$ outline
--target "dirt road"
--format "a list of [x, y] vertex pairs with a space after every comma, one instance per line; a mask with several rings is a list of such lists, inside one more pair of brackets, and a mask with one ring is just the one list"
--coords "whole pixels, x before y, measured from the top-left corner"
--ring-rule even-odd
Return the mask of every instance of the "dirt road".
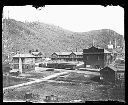
[[37, 83], [48, 80], [49, 79], [50, 79], [63, 74], [67, 74], [69, 72], [63, 72], [59, 73], [53, 74], [52, 75], [45, 77], [41, 79], [37, 79], [33, 81], [29, 82], [16, 85], [8, 87], [3, 88], [3, 92], [8, 89], [12, 89], [23, 86], [29, 85], [35, 83]]

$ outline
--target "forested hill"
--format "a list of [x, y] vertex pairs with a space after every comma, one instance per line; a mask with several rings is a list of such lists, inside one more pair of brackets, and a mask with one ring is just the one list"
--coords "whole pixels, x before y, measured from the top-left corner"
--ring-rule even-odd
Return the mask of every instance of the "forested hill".
[[76, 51], [76, 47], [77, 49], [77, 51], [81, 51], [88, 46], [90, 46], [92, 43], [93, 38], [94, 40], [94, 44], [104, 48], [107, 48], [107, 45], [111, 39], [113, 45], [115, 43], [115, 39], [117, 40], [117, 44], [121, 46], [122, 46], [122, 40], [123, 36], [119, 34], [112, 30], [106, 29], [98, 30], [94, 30], [87, 32], [74, 32], [64, 29], [60, 27], [48, 24], [37, 22], [31, 22], [33, 23], [28, 22], [26, 23], [14, 20], [15, 19], [4, 19], [2, 22], [2, 50], [3, 54], [6, 54], [8, 52], [15, 52], [18, 50], [22, 53], [27, 52], [32, 49], [37, 49], [43, 53], [46, 57], [50, 56], [53, 52], [64, 51]]

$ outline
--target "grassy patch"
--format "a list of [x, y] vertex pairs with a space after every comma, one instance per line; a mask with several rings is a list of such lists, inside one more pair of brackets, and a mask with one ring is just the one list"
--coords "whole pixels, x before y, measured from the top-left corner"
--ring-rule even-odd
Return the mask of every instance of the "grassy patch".
[[88, 83], [93, 82], [93, 81], [89, 79], [93, 77], [93, 75], [86, 75], [82, 73], [75, 73], [71, 72], [71, 73], [63, 75], [56, 77], [55, 77], [50, 80], [62, 81], [69, 82], [82, 83], [86, 83], [84, 84]]
[[[72, 100], [79, 100], [79, 99], [87, 101], [96, 100], [109, 100], [107, 99], [118, 101], [118, 99], [123, 99], [124, 95], [123, 96], [124, 91], [122, 89], [122, 92], [123, 93], [119, 93], [119, 91], [121, 92], [121, 90], [115, 88], [111, 89], [109, 89], [113, 87], [112, 86], [106, 85], [100, 85], [98, 82], [96, 83], [90, 80], [93, 76], [88, 77], [81, 73], [69, 73], [69, 75], [67, 75], [66, 73], [65, 78], [61, 78], [64, 82], [58, 82], [60, 78], [59, 79], [58, 77], [58, 81], [52, 82], [44, 81], [46, 82], [35, 83], [31, 85], [17, 88], [14, 93], [8, 94], [4, 97], [7, 98], [8, 96], [13, 99], [23, 99], [22, 96], [24, 96], [25, 92], [32, 92], [33, 94], [37, 94], [38, 98], [32, 99], [35, 100], [44, 100], [45, 98], [45, 96], [54, 95], [58, 97], [59, 102], [70, 102]], [[121, 94], [123, 95], [121, 96], [120, 94]], [[9, 96], [10, 94], [12, 96]], [[80, 82], [83, 81], [85, 82]], [[117, 92], [118, 91], [118, 94]]]
[[30, 80], [23, 78], [22, 79], [20, 78], [11, 77], [3, 76], [3, 87], [7, 87], [20, 84], [23, 83], [31, 81]]

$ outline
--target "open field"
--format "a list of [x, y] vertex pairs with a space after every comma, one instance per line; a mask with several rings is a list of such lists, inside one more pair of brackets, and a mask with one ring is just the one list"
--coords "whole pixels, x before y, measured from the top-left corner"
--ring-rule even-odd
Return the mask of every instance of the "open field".
[[92, 82], [91, 79], [92, 78], [96, 76], [94, 75], [88, 75], [83, 73], [69, 72], [70, 73], [66, 74], [56, 77], [50, 80], [62, 81], [73, 82], [77, 83], [75, 82], [82, 83], [88, 83]]
[[24, 78], [18, 78], [7, 76], [3, 76], [3, 88], [6, 87], [7, 87], [19, 84], [25, 83], [31, 81], [31, 80]]
[[33, 78], [38, 79], [49, 76], [50, 75], [57, 73], [59, 73], [59, 71], [43, 71], [39, 72], [31, 72], [25, 73], [28, 75], [24, 77], [28, 78]]
[[[120, 88], [120, 90], [121, 90], [119, 94], [118, 89], [119, 91], [119, 88], [115, 87], [113, 89], [113, 86], [109, 85], [103, 85], [98, 82], [95, 82], [89, 79], [93, 77], [94, 76], [86, 76], [81, 73], [82, 74], [76, 73], [70, 73], [68, 74], [64, 75], [59, 78], [54, 78], [54, 82], [46, 81], [41, 82], [39, 83], [35, 83], [27, 86], [21, 87], [16, 88], [15, 90], [6, 92], [5, 96], [4, 94], [4, 99], [8, 100], [24, 100], [24, 95], [26, 92], [30, 92], [34, 94], [34, 98], [32, 98], [32, 101], [43, 102], [41, 101], [45, 99], [45, 96], [52, 95], [54, 95], [58, 97], [58, 102], [69, 102], [73, 100], [80, 100], [78, 99], [85, 101], [91, 101], [95, 100], [97, 101], [111, 100], [116, 100], [116, 101], [120, 100], [124, 100], [124, 90]], [[55, 81], [59, 81], [56, 79], [60, 79], [61, 77], [61, 79], [60, 83]], [[62, 79], [64, 76], [65, 76], [65, 79]], [[63, 81], [64, 80], [64, 82], [62, 82], [61, 81]], [[118, 96], [117, 94], [118, 93]], [[120, 93], [120, 96], [119, 95]]]
[[10, 76], [12, 75], [6, 76], [4, 74], [3, 79], [3, 87], [7, 87], [20, 84], [28, 82], [32, 80], [33, 78], [33, 80], [38, 79], [40, 79], [48, 76], [56, 73], [59, 73], [59, 71], [48, 71], [42, 70], [44, 71], [32, 71], [28, 72], [16, 77], [17, 76]]

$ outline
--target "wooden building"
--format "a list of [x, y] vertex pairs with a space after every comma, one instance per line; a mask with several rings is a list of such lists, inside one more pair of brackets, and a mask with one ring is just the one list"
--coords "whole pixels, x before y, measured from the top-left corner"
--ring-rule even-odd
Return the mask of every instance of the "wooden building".
[[114, 67], [112, 66], [106, 66], [106, 67], [100, 70], [100, 79], [106, 82], [115, 82], [116, 72], [114, 72], [118, 70]]
[[83, 59], [83, 52], [55, 52], [51, 55], [51, 59], [54, 60], [58, 60], [71, 61], [82, 61]]
[[83, 55], [84, 67], [86, 68], [87, 65], [90, 65], [91, 68], [104, 68], [105, 66], [110, 64], [112, 60], [112, 54], [111, 56], [112, 53], [104, 49], [94, 47], [93, 45], [92, 47], [91, 47], [87, 49], [83, 49]]
[[32, 51], [34, 52], [29, 53], [35, 56], [35, 63], [42, 62], [43, 58], [42, 60], [42, 54], [43, 53], [39, 52], [34, 51], [36, 52]]
[[24, 73], [29, 70], [35, 70], [35, 62], [37, 62], [37, 60], [42, 58], [43, 57], [39, 57], [29, 54], [15, 54], [17, 55], [13, 56], [12, 63], [12, 69], [15, 70], [19, 71], [20, 73]]
[[100, 70], [100, 74], [101, 80], [105, 81], [106, 82], [110, 82], [114, 83], [120, 80], [123, 80], [124, 82], [125, 74], [125, 69], [123, 69], [117, 68], [111, 65], [107, 66], [104, 68]]

